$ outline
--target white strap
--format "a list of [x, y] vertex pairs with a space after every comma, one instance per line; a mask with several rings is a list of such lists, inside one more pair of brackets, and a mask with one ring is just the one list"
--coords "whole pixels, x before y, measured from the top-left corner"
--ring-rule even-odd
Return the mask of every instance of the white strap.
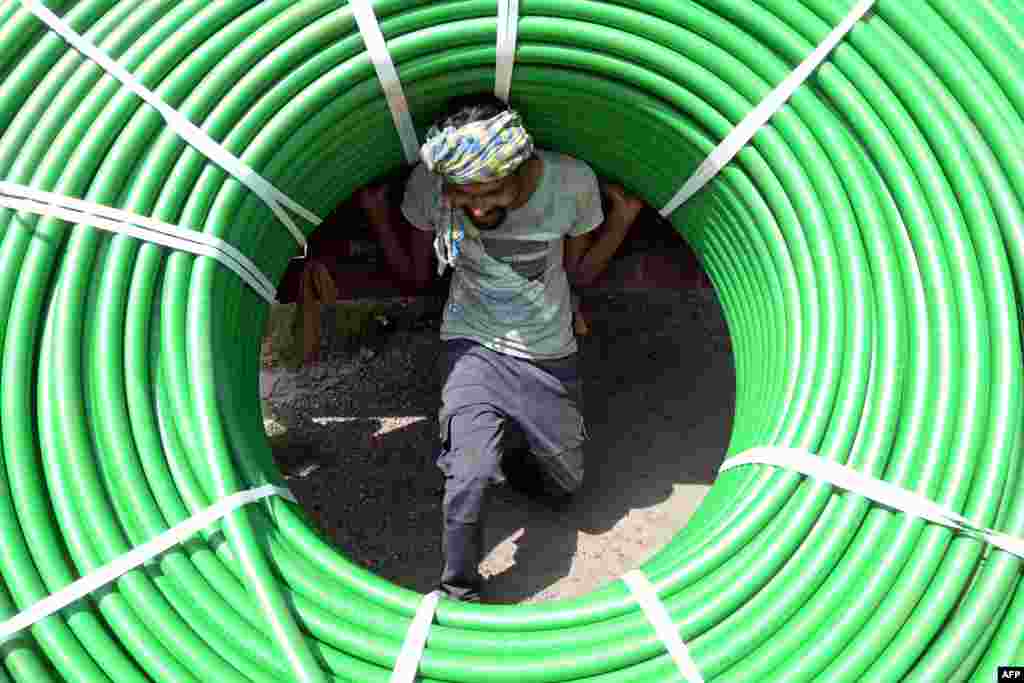
[[241, 182], [260, 197], [292, 234], [304, 251], [308, 248], [306, 238], [284, 207], [288, 208], [313, 225], [318, 225], [323, 222], [318, 216], [290, 198], [208, 135], [146, 87], [133, 75], [73, 29], [37, 0], [21, 0], [23, 5], [62, 37], [78, 51], [92, 60], [158, 111], [173, 130], [190, 144]]
[[237, 274], [263, 298], [271, 303], [276, 303], [276, 287], [245, 255], [232, 245], [214, 236], [161, 222], [151, 218], [91, 202], [43, 191], [0, 180], [0, 207], [52, 217], [78, 224], [86, 224], [107, 231], [126, 235], [172, 248], [214, 258]]
[[36, 603], [12, 618], [0, 623], [0, 644], [9, 641], [18, 633], [75, 602], [133, 569], [147, 562], [174, 546], [181, 543], [199, 531], [243, 506], [273, 495], [279, 495], [295, 503], [295, 499], [290, 490], [270, 485], [234, 494], [211, 506], [199, 514], [175, 526], [146, 543], [128, 552], [109, 564], [77, 580], [58, 592]]
[[744, 119], [706, 159], [661, 212], [666, 219], [715, 177], [750, 141], [756, 133], [789, 99], [873, 5], [875, 0], [860, 0], [840, 25], [833, 30], [820, 46], [756, 107]]
[[407, 101], [398, 75], [370, 0], [350, 0], [349, 4], [389, 105], [394, 123], [399, 136], [408, 162], [414, 165], [419, 159], [420, 146]]
[[678, 630], [672, 622], [670, 616], [647, 577], [639, 570], [634, 570], [621, 577], [628, 586], [672, 658], [688, 683], [704, 683], [704, 678], [679, 635]]
[[411, 623], [394, 669], [390, 678], [390, 683], [413, 683], [418, 672], [419, 666], [437, 606], [441, 595], [438, 590], [424, 596]]
[[954, 529], [969, 536], [982, 540], [1008, 553], [1024, 559], [1024, 538], [1016, 538], [1000, 532], [977, 525], [965, 517], [921, 495], [888, 482], [869, 476], [845, 466], [801, 450], [777, 447], [757, 447], [727, 460], [719, 470], [724, 471], [744, 465], [759, 464], [769, 465], [795, 471], [857, 494], [903, 513]]
[[498, 0], [497, 50], [495, 95], [507, 104], [509, 100], [517, 46], [519, 15], [519, 0]]

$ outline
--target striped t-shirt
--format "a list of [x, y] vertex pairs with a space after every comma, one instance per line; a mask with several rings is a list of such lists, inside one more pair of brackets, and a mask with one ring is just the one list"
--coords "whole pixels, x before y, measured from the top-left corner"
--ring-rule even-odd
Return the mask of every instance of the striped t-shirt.
[[[468, 338], [501, 353], [533, 360], [565, 358], [578, 350], [571, 326], [572, 318], [569, 284], [563, 265], [563, 238], [579, 236], [595, 229], [604, 221], [599, 185], [595, 173], [585, 163], [568, 156], [543, 150], [536, 150], [543, 163], [543, 175], [535, 192], [524, 206], [508, 212], [505, 222], [494, 231], [480, 231], [478, 238], [467, 234], [456, 262], [441, 332], [441, 340]], [[408, 221], [420, 230], [435, 231], [436, 206], [442, 183], [441, 177], [431, 173], [421, 164], [415, 168], [407, 184], [402, 210]]]

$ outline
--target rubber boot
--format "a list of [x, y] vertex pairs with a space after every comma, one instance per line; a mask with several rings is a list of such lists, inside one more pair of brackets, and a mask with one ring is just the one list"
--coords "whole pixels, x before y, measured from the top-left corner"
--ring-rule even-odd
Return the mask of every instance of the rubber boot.
[[446, 520], [442, 543], [442, 551], [445, 561], [439, 588], [447, 597], [466, 602], [479, 602], [483, 578], [478, 571], [483, 549], [483, 528], [481, 523], [464, 523]]

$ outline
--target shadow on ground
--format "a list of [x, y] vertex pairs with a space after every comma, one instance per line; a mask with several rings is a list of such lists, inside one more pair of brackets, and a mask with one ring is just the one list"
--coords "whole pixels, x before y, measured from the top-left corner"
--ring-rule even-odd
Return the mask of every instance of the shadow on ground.
[[[683, 527], [708, 489], [723, 458], [731, 427], [735, 390], [732, 360], [717, 304], [680, 293], [588, 296], [593, 334], [581, 341], [580, 355], [588, 433], [586, 482], [569, 509], [557, 514], [509, 489], [493, 489], [487, 508], [487, 556], [481, 569], [488, 578], [483, 599], [496, 603], [529, 602], [584, 595], [643, 563]], [[401, 585], [424, 593], [434, 588], [440, 571], [440, 508], [443, 480], [433, 461], [440, 447], [436, 423], [441, 384], [437, 362], [441, 346], [434, 331], [392, 335], [371, 360], [351, 366], [337, 382], [287, 409], [295, 414], [291, 450], [277, 452], [285, 471], [314, 461], [320, 469], [289, 484], [315, 523], [350, 559]], [[327, 365], [345, 362], [335, 357]]]

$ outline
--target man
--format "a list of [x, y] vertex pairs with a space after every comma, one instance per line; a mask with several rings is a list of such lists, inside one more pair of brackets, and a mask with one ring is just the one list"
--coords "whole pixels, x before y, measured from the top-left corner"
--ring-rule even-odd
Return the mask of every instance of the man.
[[409, 179], [400, 213], [388, 203], [384, 187], [360, 190], [359, 198], [391, 269], [417, 290], [429, 284], [432, 253], [437, 255], [440, 276], [451, 265], [454, 272], [441, 331], [446, 378], [439, 417], [443, 451], [436, 462], [445, 476], [442, 592], [458, 600], [479, 601], [482, 580], [478, 568], [483, 549], [483, 508], [487, 487], [514, 478], [502, 471], [503, 437], [513, 420], [525, 436], [537, 468], [534, 482], [519, 473], [511, 483], [535, 493], [539, 489], [564, 500], [581, 486], [584, 472], [583, 445], [586, 438], [569, 286], [588, 286], [602, 273], [644, 204], [616, 186], [604, 187], [611, 201], [609, 215], [604, 217], [598, 180], [586, 163], [535, 147], [518, 114], [492, 95], [454, 98], [441, 122], [429, 131], [418, 165]]

